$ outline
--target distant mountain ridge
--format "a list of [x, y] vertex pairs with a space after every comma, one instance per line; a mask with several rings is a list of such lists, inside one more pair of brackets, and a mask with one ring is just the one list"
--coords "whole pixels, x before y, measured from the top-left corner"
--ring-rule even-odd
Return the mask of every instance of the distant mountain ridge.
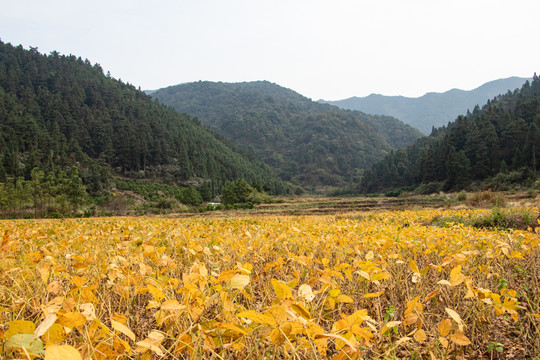
[[366, 97], [353, 97], [343, 100], [331, 101], [319, 100], [322, 102], [334, 105], [344, 109], [357, 110], [370, 114], [382, 114], [395, 117], [404, 122], [420, 130], [425, 134], [429, 134], [433, 127], [437, 128], [455, 120], [457, 116], [471, 110], [477, 105], [481, 105], [496, 96], [521, 87], [530, 78], [510, 77], [511, 78], [500, 79], [488, 82], [472, 90], [452, 89], [442, 93], [431, 92], [416, 98], [400, 96], [386, 96], [378, 94], [372, 94]]
[[282, 179], [303, 186], [339, 186], [352, 182], [361, 170], [365, 169], [391, 151], [408, 145], [422, 135], [419, 131], [392, 117], [368, 115], [357, 111], [344, 110], [334, 106], [315, 102], [291, 90], [266, 81], [227, 83], [201, 81], [168, 87], [152, 93], [153, 97], [182, 113], [197, 117], [200, 122], [228, 139], [252, 151], [254, 155], [275, 170]]

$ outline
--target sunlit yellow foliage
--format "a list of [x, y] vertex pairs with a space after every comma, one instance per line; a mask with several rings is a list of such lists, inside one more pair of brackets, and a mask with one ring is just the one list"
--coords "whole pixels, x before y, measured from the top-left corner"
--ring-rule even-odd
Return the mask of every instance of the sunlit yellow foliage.
[[[394, 211], [337, 216], [216, 218], [212, 219], [108, 218], [76, 220], [0, 221], [0, 334], [6, 357], [59, 359], [66, 354], [84, 359], [231, 358], [327, 358], [342, 359], [365, 358], [451, 358], [484, 352], [488, 343], [501, 340], [505, 333], [496, 324], [524, 329], [512, 342], [520, 342], [531, 357], [540, 352], [540, 294], [538, 272], [540, 265], [540, 237], [537, 231], [507, 231], [471, 228], [460, 224], [439, 227], [430, 225], [431, 218], [451, 211], [424, 210], [420, 211]], [[454, 210], [453, 215], [467, 216], [484, 210]]]

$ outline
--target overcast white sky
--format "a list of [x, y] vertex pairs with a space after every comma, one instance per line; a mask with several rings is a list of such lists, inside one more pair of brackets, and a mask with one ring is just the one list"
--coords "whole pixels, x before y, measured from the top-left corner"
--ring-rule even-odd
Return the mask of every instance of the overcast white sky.
[[488, 81], [511, 76], [529, 77], [540, 70], [540, 49], [538, 45], [540, 4], [539, 0], [309, 0], [157, 0], [153, 1], [125, 0], [0, 0], [0, 37], [4, 43], [36, 47], [44, 54], [56, 50], [63, 54], [73, 54], [99, 64], [114, 77], [145, 89], [155, 89], [180, 83], [202, 80], [230, 82], [268, 80], [292, 89], [315, 100], [320, 99], [334, 100], [377, 93], [388, 95], [420, 96], [429, 91], [443, 92], [452, 88], [472, 89]]

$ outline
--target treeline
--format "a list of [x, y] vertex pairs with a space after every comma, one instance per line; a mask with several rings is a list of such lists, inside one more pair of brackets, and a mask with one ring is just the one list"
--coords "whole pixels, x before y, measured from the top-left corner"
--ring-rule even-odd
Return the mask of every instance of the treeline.
[[129, 213], [133, 214], [160, 213], [174, 211], [204, 211], [222, 209], [252, 208], [256, 204], [275, 202], [265, 191], [259, 183], [250, 185], [242, 179], [226, 182], [221, 194], [216, 198], [221, 199], [223, 205], [217, 204], [204, 205], [216, 199], [211, 182], [205, 182], [195, 186], [182, 187], [144, 180], [128, 179], [114, 179], [113, 191], [110, 197], [117, 198], [122, 192], [132, 194], [131, 200], [138, 196], [144, 200], [140, 204], [130, 203], [125, 198], [119, 202], [113, 201], [105, 206], [106, 196], [98, 197], [90, 197], [77, 168], [73, 165], [67, 174], [63, 171], [45, 173], [36, 167], [31, 172], [30, 179], [8, 177], [5, 182], [0, 182], [0, 218], [47, 218], [113, 215]]
[[37, 168], [45, 174], [67, 172], [75, 165], [90, 197], [109, 195], [113, 177], [119, 175], [126, 177], [156, 181], [183, 186], [193, 181], [202, 182], [211, 181], [214, 185], [213, 191], [219, 193], [226, 182], [241, 178], [251, 183], [260, 183], [272, 193], [287, 192], [287, 186], [266, 166], [235, 151], [197, 121], [157, 102], [131, 85], [104, 74], [100, 66], [72, 55], [68, 56], [53, 52], [49, 55], [42, 55], [34, 47], [27, 51], [21, 46], [16, 47], [0, 42], [0, 182], [9, 183], [8, 179], [23, 179], [30, 182], [32, 170]]
[[365, 173], [357, 191], [366, 193], [383, 191], [403, 187], [415, 188], [421, 186], [421, 191], [428, 192], [466, 189], [474, 186], [504, 189], [515, 183], [530, 187], [536, 178], [540, 163], [540, 78], [535, 74], [531, 82], [527, 81], [521, 89], [498, 96], [481, 108], [477, 105], [473, 111], [459, 117], [445, 127], [434, 129], [429, 137], [424, 137], [405, 149], [392, 152]]
[[381, 159], [389, 151], [407, 146], [422, 135], [419, 131], [391, 117], [367, 115], [360, 112], [343, 110], [333, 106], [315, 102], [291, 90], [266, 81], [242, 83], [198, 82], [173, 86], [153, 92], [152, 96], [181, 112], [196, 116], [201, 122], [231, 141], [245, 148], [255, 158], [259, 158], [278, 173], [281, 179], [311, 190], [321, 186], [340, 186], [358, 181], [360, 172]]
[[45, 173], [37, 168], [34, 168], [31, 172], [29, 181], [21, 177], [16, 178], [8, 177], [5, 182], [0, 182], [0, 214], [2, 218], [13, 217], [50, 217], [71, 216], [76, 215], [78, 211], [88, 197], [86, 188], [83, 184], [77, 167], [72, 167], [69, 173], [62, 171]]

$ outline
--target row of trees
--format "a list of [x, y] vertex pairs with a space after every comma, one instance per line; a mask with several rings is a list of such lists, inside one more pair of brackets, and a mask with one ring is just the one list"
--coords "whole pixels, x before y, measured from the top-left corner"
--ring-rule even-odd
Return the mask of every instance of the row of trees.
[[527, 182], [536, 179], [540, 163], [540, 78], [535, 74], [531, 83], [526, 82], [521, 89], [501, 95], [490, 101], [482, 108], [478, 107], [464, 116], [460, 116], [446, 127], [433, 130], [431, 136], [420, 139], [408, 148], [391, 153], [365, 173], [360, 188], [360, 192], [374, 192], [398, 187], [434, 184], [433, 190], [457, 190], [466, 188], [473, 182], [491, 181], [490, 185], [498, 185], [507, 181]]
[[4, 218], [9, 217], [26, 217], [63, 216], [75, 214], [83, 204], [88, 195], [84, 186], [77, 167], [72, 167], [68, 175], [63, 171], [45, 173], [38, 168], [34, 168], [31, 172], [30, 180], [25, 180], [23, 177], [13, 178], [9, 176], [5, 182], [0, 182], [0, 212]]

